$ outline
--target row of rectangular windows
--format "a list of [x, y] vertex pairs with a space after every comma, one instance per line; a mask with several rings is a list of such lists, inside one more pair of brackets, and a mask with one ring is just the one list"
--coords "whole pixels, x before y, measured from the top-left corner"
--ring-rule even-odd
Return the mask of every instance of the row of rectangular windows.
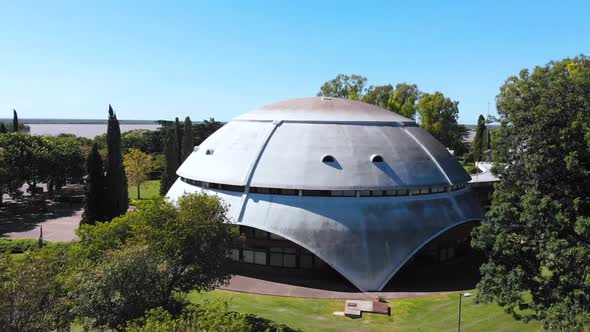
[[310, 253], [304, 253], [297, 255], [294, 248], [272, 248], [268, 249], [232, 249], [230, 255], [230, 259], [237, 262], [278, 267], [310, 269], [315, 268], [323, 268], [325, 263]]
[[[392, 196], [404, 196], [429, 194], [446, 192], [458, 190], [465, 188], [467, 184], [463, 183], [450, 186], [423, 187], [419, 188], [400, 189], [392, 190], [309, 190], [287, 189], [276, 188], [250, 187], [249, 193], [298, 196], [311, 196], [334, 197], [369, 197]], [[191, 185], [207, 189], [215, 189], [227, 191], [241, 192], [245, 192], [245, 187], [241, 186], [213, 183], [188, 179], [181, 176], [182, 181]]]

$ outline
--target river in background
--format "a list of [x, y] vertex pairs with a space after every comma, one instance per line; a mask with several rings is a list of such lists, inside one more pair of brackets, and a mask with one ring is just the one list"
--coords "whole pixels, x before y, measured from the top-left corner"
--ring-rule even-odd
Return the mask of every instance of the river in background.
[[[62, 133], [71, 134], [78, 136], [90, 138], [106, 133], [107, 129], [107, 124], [27, 124], [30, 128], [30, 133], [37, 135], [45, 135], [56, 136]], [[138, 129], [156, 130], [161, 126], [158, 124], [120, 124], [121, 133], [122, 132]]]

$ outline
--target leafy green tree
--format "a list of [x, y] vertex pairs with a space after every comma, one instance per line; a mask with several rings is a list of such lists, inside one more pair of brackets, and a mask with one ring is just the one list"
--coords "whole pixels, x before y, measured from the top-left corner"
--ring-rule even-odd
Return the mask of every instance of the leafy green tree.
[[138, 149], [132, 148], [124, 155], [124, 165], [127, 173], [127, 177], [132, 184], [137, 186], [137, 198], [141, 200], [140, 193], [140, 187], [142, 183], [146, 181], [149, 177], [150, 172], [154, 169], [155, 165], [154, 160], [152, 156]]
[[67, 292], [61, 276], [66, 271], [67, 263], [67, 248], [63, 246], [53, 246], [29, 252], [22, 260], [15, 260], [8, 254], [0, 255], [0, 324], [2, 331], [13, 332], [68, 330], [72, 321], [70, 313], [70, 303], [67, 298]]
[[175, 151], [177, 158], [177, 164], [180, 166], [182, 162], [182, 142], [183, 140], [182, 135], [182, 131], [180, 123], [178, 117], [175, 118], [174, 133], [176, 138], [175, 145]]
[[333, 79], [324, 83], [320, 88], [320, 90], [317, 95], [319, 96], [334, 97], [357, 100], [361, 100], [366, 91], [365, 85], [366, 85], [367, 78], [356, 74], [349, 75], [339, 74]]
[[417, 109], [420, 119], [420, 126], [430, 133], [444, 145], [449, 148], [455, 150], [456, 156], [461, 154], [465, 151], [465, 146], [462, 140], [466, 132], [466, 128], [457, 122], [458, 116], [458, 102], [446, 97], [440, 92], [436, 92], [432, 94], [428, 93], [424, 93], [418, 102]]
[[193, 152], [194, 146], [194, 140], [193, 136], [192, 123], [190, 119], [191, 118], [187, 116], [185, 119], [184, 124], [184, 132], [182, 146], [182, 161], [183, 161]]
[[160, 194], [164, 197], [172, 185], [173, 185], [177, 178], [176, 171], [179, 166], [177, 158], [175, 143], [176, 141], [176, 137], [173, 130], [168, 130], [165, 137], [166, 139], [164, 149], [164, 151], [166, 162], [165, 168], [161, 178], [160, 187]]
[[391, 94], [387, 102], [386, 108], [403, 116], [413, 119], [415, 119], [417, 111], [417, 103], [421, 96], [421, 93], [416, 84], [399, 83]]
[[187, 194], [178, 200], [178, 210], [170, 203], [161, 200], [152, 202], [107, 223], [99, 223], [95, 226], [82, 225], [78, 232], [80, 239], [74, 250], [79, 261], [85, 262], [70, 279], [76, 316], [88, 317], [90, 326], [117, 328], [129, 320], [141, 317], [147, 310], [162, 307], [172, 312], [177, 312], [180, 304], [176, 294], [195, 289], [200, 291], [211, 290], [229, 279], [228, 267], [230, 246], [236, 235], [229, 226], [226, 215], [227, 209], [218, 197], [204, 194]]
[[[141, 317], [147, 309], [163, 306], [169, 308], [174, 300], [171, 294], [165, 294], [166, 282], [171, 281], [167, 277], [168, 269], [159, 266], [165, 263], [144, 246], [127, 245], [117, 250], [105, 252], [98, 264], [87, 263], [71, 277], [72, 298], [74, 302], [74, 314], [79, 317], [86, 317], [85, 325], [92, 328], [108, 327], [115, 330], [120, 326], [125, 325], [126, 321]], [[174, 303], [173, 307], [178, 303]]]
[[104, 201], [106, 198], [106, 183], [102, 157], [99, 152], [96, 142], [92, 147], [92, 149], [87, 158], [86, 167], [87, 172], [86, 187], [84, 212], [83, 213], [81, 223], [88, 224], [94, 224], [98, 221], [102, 221], [106, 220], [104, 208], [105, 208]]
[[501, 180], [496, 185], [488, 221], [483, 223], [475, 230], [472, 245], [486, 253], [487, 261], [481, 268], [482, 278], [478, 285], [478, 298], [485, 301], [494, 300], [517, 318], [541, 320], [546, 329], [560, 331], [586, 330], [590, 323], [590, 82], [590, 58], [581, 56], [549, 63], [532, 71], [525, 69], [516, 76], [509, 77], [501, 88], [497, 99], [500, 127], [494, 142], [494, 158], [500, 162], [495, 168]]
[[394, 90], [391, 84], [380, 86], [370, 86], [367, 90], [366, 94], [362, 97], [362, 101], [371, 104], [378, 106], [385, 109], [388, 109], [388, 103], [391, 96]]
[[[123, 153], [132, 148], [138, 149], [142, 151], [151, 153], [156, 152], [162, 152], [160, 151], [154, 151], [153, 147], [149, 145], [152, 144], [150, 134], [157, 131], [153, 131], [144, 129], [134, 129], [121, 133], [121, 148]], [[106, 133], [98, 135], [92, 140], [98, 144], [99, 150], [106, 148], [107, 144], [106, 139], [107, 134]]]
[[163, 130], [150, 130], [145, 132], [143, 136], [146, 143], [146, 147], [145, 152], [152, 154], [158, 154], [158, 155], [163, 153], [163, 140], [164, 135], [163, 134]]
[[13, 109], [13, 124], [12, 128], [13, 132], [18, 132], [19, 130], [19, 126], [18, 117], [17, 113], [15, 109]]
[[[51, 165], [50, 160], [50, 151], [46, 140], [40, 136], [31, 135], [19, 132], [13, 132], [0, 135], [0, 145], [2, 157], [5, 167], [11, 178], [11, 191], [15, 191], [24, 181], [32, 188], [36, 188], [36, 184], [47, 180], [50, 170]], [[31, 192], [35, 195], [35, 189]]]
[[106, 177], [107, 187], [107, 194], [106, 196], [107, 204], [105, 208], [105, 216], [108, 220], [126, 213], [128, 206], [128, 185], [122, 158], [121, 143], [121, 136], [119, 123], [110, 104], [109, 107], [109, 115], [107, 133], [107, 147], [108, 151], [107, 160], [107, 173]]
[[80, 142], [78, 138], [69, 136], [59, 136], [55, 137], [49, 136], [44, 138], [47, 145], [48, 151], [47, 177], [46, 181], [49, 192], [52, 193], [54, 189], [58, 189], [69, 181], [82, 179], [84, 172], [84, 157], [80, 146]]
[[149, 144], [147, 137], [147, 133], [151, 130], [141, 129], [136, 129], [134, 130], [127, 131], [121, 134], [122, 144], [122, 151], [126, 152], [130, 149], [138, 149], [144, 152], [148, 152]]
[[3, 134], [7, 132], [6, 125], [5, 127], [4, 123], [0, 123], [0, 134]]

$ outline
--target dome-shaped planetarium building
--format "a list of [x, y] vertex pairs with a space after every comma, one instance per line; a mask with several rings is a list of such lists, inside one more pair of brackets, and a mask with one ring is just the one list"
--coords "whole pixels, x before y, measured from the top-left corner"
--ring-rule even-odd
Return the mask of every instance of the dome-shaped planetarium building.
[[[229, 122], [203, 142], [176, 171], [179, 177], [166, 196], [173, 200], [185, 193], [202, 190], [219, 195], [228, 206], [230, 219], [266, 246], [266, 250], [234, 250], [234, 259], [255, 264], [297, 268], [310, 268], [326, 263], [362, 291], [381, 290], [403, 265], [432, 240], [454, 227], [483, 218], [479, 203], [472, 194], [468, 184], [470, 177], [444, 146], [410, 119], [366, 103], [336, 98], [318, 97], [289, 100], [269, 105], [241, 115]], [[293, 244], [289, 246], [277, 246], [274, 242]]]

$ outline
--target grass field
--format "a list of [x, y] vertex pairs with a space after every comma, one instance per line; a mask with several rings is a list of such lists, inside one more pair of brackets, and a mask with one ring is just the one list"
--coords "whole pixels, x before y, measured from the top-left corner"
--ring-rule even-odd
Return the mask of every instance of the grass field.
[[[154, 198], [159, 196], [160, 184], [160, 180], [150, 180], [141, 184], [140, 190], [141, 192], [141, 198], [144, 199]], [[129, 199], [137, 199], [137, 186], [128, 186], [129, 195]]]
[[[407, 299], [391, 300], [392, 315], [390, 317], [374, 314], [365, 314], [361, 319], [352, 319], [345, 317], [332, 315], [334, 311], [343, 311], [345, 300], [317, 299], [309, 299], [267, 296], [217, 290], [207, 293], [189, 293], [189, 299], [198, 304], [206, 299], [210, 300], [221, 299], [229, 301], [231, 309], [238, 312], [253, 314], [293, 328], [308, 331], [336, 331], [340, 332], [353, 331], [457, 331], [458, 299], [458, 294], [429, 296]], [[543, 330], [537, 321], [526, 324], [515, 320], [495, 304], [473, 304], [473, 297], [463, 298], [461, 331], [517, 331], [522, 332]]]

